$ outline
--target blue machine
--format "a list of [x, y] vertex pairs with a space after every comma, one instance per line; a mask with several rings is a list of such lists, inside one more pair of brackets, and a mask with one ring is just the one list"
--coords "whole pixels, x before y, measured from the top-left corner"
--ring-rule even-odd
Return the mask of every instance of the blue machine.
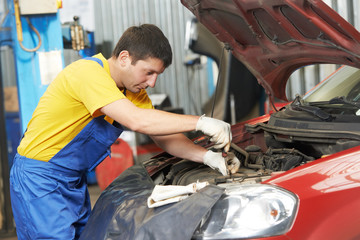
[[7, 133], [12, 136], [8, 136], [9, 146], [9, 162], [12, 159], [20, 139], [18, 135], [20, 129], [20, 136], [24, 132], [41, 97], [51, 82], [64, 67], [64, 48], [71, 48], [79, 52], [82, 57], [90, 56], [94, 54], [94, 42], [90, 43], [89, 40], [93, 41], [93, 33], [86, 34], [79, 22], [77, 17], [73, 17], [75, 22], [61, 25], [58, 9], [61, 5], [61, 1], [53, 0], [36, 0], [32, 1], [22, 0], [7, 0], [9, 12], [3, 24], [11, 31], [6, 31], [6, 35], [2, 33], [0, 38], [7, 38], [7, 44], [12, 46], [15, 60], [17, 85], [19, 100], [19, 113], [6, 113]]
[[31, 118], [32, 114], [35, 109], [40, 98], [45, 91], [48, 85], [56, 74], [60, 72], [64, 67], [62, 34], [57, 1], [53, 0], [51, 5], [48, 0], [41, 0], [31, 1], [17, 0], [8, 0], [9, 16], [11, 16], [10, 23], [15, 59], [17, 82], [19, 97], [19, 103], [21, 127], [23, 133], [26, 129], [27, 123]]

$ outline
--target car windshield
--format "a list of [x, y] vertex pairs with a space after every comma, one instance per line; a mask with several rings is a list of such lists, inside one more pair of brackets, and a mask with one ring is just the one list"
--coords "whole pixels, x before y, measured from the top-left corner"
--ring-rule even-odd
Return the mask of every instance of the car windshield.
[[327, 79], [325, 80], [317, 87], [304, 96], [303, 100], [308, 103], [315, 102], [322, 102], [329, 101], [335, 99], [342, 100], [340, 101], [359, 102], [360, 100], [360, 69], [355, 68], [348, 66], [344, 66], [337, 71]]

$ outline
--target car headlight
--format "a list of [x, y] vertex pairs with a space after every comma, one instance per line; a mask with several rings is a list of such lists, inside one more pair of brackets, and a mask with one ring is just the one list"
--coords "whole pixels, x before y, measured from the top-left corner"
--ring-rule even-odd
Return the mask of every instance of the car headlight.
[[285, 190], [274, 186], [262, 184], [253, 184], [249, 185], [234, 185], [226, 186], [225, 194], [221, 198], [214, 206], [198, 227], [193, 237], [196, 239], [221, 239], [266, 237], [280, 235], [285, 233], [290, 229], [295, 218], [298, 200], [294, 194]]

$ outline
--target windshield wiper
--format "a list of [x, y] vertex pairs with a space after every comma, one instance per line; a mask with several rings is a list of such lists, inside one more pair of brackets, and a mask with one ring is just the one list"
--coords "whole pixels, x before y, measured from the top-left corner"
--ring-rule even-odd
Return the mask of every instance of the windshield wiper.
[[334, 119], [334, 117], [330, 114], [322, 110], [321, 108], [313, 106], [305, 105], [304, 106], [303, 101], [300, 95], [296, 95], [296, 97], [294, 101], [292, 102], [291, 107], [296, 110], [303, 111], [310, 113], [324, 121], [330, 121]]
[[359, 110], [360, 108], [360, 103], [347, 100], [347, 99], [342, 96], [338, 97], [335, 97], [328, 101], [330, 102], [327, 103], [332, 104], [345, 104], [357, 107]]

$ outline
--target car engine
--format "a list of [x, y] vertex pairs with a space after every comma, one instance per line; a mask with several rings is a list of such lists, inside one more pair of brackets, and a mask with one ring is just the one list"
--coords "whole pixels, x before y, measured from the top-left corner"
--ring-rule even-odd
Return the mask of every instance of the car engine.
[[[337, 105], [325, 105], [320, 108], [312, 107], [303, 110], [295, 101], [283, 109], [272, 114], [268, 120], [255, 123], [239, 124], [233, 126], [233, 139], [230, 151], [234, 153], [241, 162], [241, 166], [237, 173], [227, 176], [223, 176], [218, 172], [204, 165], [183, 159], [178, 159], [164, 153], [144, 162], [145, 166], [156, 184], [167, 185], [186, 185], [198, 181], [206, 181], [217, 185], [229, 183], [258, 183], [270, 178], [274, 175], [291, 169], [331, 154], [356, 146], [360, 144], [360, 117], [355, 114], [358, 108], [350, 106], [344, 109], [344, 105], [337, 109]], [[207, 137], [203, 136], [194, 142], [214, 151]], [[328, 119], [320, 119], [325, 117]]]

